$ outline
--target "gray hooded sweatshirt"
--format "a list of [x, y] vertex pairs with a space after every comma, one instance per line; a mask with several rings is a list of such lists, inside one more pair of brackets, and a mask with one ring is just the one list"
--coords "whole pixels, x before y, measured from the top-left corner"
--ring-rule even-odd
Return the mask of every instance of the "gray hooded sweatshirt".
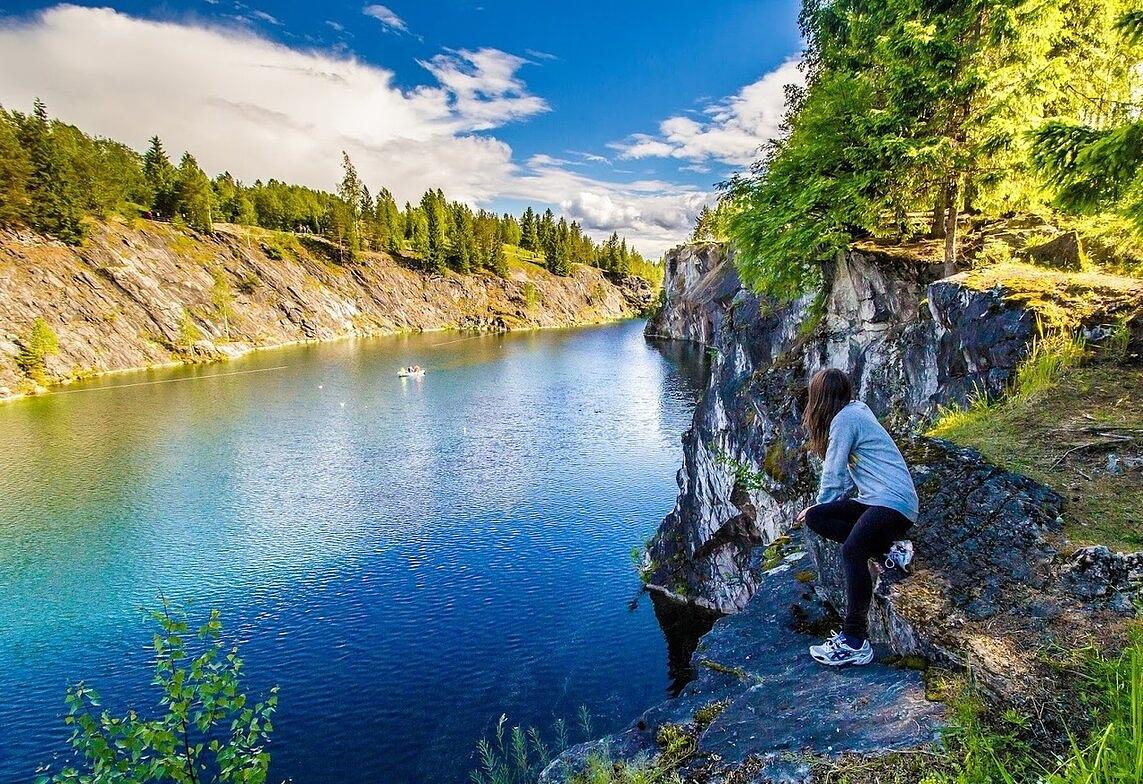
[[880, 506], [896, 510], [913, 522], [918, 519], [919, 503], [912, 478], [901, 452], [866, 404], [860, 401], [851, 401], [837, 413], [831, 423], [828, 447], [823, 466], [818, 503], [826, 503], [843, 498], [854, 485], [857, 490], [856, 501], [869, 506]]

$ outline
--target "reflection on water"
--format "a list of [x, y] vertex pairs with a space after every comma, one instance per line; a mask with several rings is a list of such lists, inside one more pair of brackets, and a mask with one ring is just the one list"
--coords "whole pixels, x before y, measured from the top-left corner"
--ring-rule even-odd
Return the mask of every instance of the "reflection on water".
[[[148, 628], [136, 609], [159, 593], [221, 610], [229, 633], [243, 646], [251, 691], [282, 686], [271, 779], [304, 782], [460, 782], [469, 762], [457, 763], [504, 711], [517, 722], [546, 724], [587, 704], [600, 731], [613, 730], [663, 696], [669, 659], [648, 603], [627, 609], [639, 582], [628, 553], [650, 536], [674, 502], [680, 439], [704, 382], [702, 353], [680, 344], [645, 342], [637, 321], [603, 328], [506, 335], [429, 334], [304, 346], [257, 355], [225, 365], [114, 375], [52, 395], [0, 407], [0, 692], [0, 781], [24, 781], [66, 747], [61, 703], [67, 683], [83, 679], [101, 688], [109, 708], [150, 707]], [[396, 370], [411, 363], [428, 366], [424, 379], [397, 379]]]
[[655, 614], [664, 637], [667, 648], [669, 685], [668, 690], [669, 696], [677, 696], [688, 683], [696, 677], [691, 661], [701, 637], [709, 632], [720, 615], [702, 608], [686, 606], [671, 601], [656, 593], [650, 592]]

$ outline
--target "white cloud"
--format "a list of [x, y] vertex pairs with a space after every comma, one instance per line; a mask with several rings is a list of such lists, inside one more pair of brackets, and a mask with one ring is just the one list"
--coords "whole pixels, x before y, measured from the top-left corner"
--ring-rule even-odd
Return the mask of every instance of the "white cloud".
[[734, 95], [707, 106], [697, 120], [691, 117], [675, 116], [662, 121], [657, 135], [635, 134], [623, 141], [609, 145], [624, 159], [661, 158], [675, 158], [698, 164], [714, 162], [735, 166], [748, 165], [756, 156], [760, 146], [779, 135], [787, 84], [804, 84], [804, 78], [797, 59], [791, 59]]
[[656, 255], [686, 236], [693, 216], [708, 197], [695, 189], [655, 180], [624, 183], [592, 179], [572, 170], [571, 161], [539, 153], [523, 164], [514, 162], [510, 146], [486, 132], [549, 109], [543, 99], [530, 94], [517, 73], [526, 60], [494, 49], [448, 52], [424, 64], [435, 81], [409, 90], [396, 86], [392, 72], [341, 54], [293, 49], [267, 40], [248, 27], [229, 28], [138, 19], [111, 9], [57, 6], [25, 19], [0, 21], [0, 105], [27, 110], [37, 96], [46, 101], [50, 112], [92, 133], [118, 139], [143, 150], [150, 135], [159, 134], [174, 157], [190, 149], [209, 173], [227, 170], [244, 181], [273, 178], [329, 189], [340, 179], [340, 150], [348, 151], [369, 185], [389, 187], [400, 201], [418, 199], [425, 189], [440, 187], [450, 196], [483, 206], [500, 197], [560, 208], [600, 237], [618, 229], [647, 254]]
[[274, 16], [267, 12], [260, 10], [255, 10], [251, 12], [251, 18], [258, 20], [263, 21], [276, 26], [281, 26], [282, 22]]
[[528, 93], [525, 85], [516, 72], [529, 61], [493, 48], [483, 48], [475, 51], [463, 50], [438, 54], [428, 61], [418, 61], [452, 94], [456, 111], [473, 121], [471, 130], [485, 130], [497, 127], [508, 121], [526, 118], [536, 114], [548, 111], [549, 107], [543, 99]]
[[366, 5], [362, 10], [362, 13], [375, 19], [382, 23], [385, 27], [399, 32], [406, 33], [410, 32], [407, 25], [398, 15], [386, 6], [377, 4]]

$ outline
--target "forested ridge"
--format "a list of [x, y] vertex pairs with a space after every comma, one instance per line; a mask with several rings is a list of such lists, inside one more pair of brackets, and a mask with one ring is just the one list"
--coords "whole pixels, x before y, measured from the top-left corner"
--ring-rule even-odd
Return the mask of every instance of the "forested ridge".
[[116, 214], [181, 223], [199, 232], [210, 233], [215, 221], [324, 236], [335, 245], [339, 262], [357, 263], [363, 250], [385, 251], [412, 261], [415, 266], [430, 272], [449, 270], [464, 273], [486, 270], [506, 276], [510, 252], [542, 264], [557, 275], [569, 275], [573, 263], [589, 264], [617, 277], [635, 274], [657, 283], [661, 271], [617, 234], [598, 244], [576, 222], [528, 207], [522, 215], [498, 214], [448, 199], [440, 189], [426, 191], [418, 203], [399, 206], [387, 187], [372, 193], [348, 155], [342, 152], [343, 177], [334, 193], [272, 179], [245, 184], [226, 171], [210, 179], [189, 150], [175, 164], [157, 135], [143, 155], [117, 140], [91, 136], [73, 125], [49, 117], [46, 106], [38, 100], [31, 113], [0, 108], [0, 225], [24, 226], [74, 245], [84, 241], [87, 218], [106, 218]]
[[701, 215], [695, 238], [732, 238], [743, 278], [753, 289], [789, 298], [815, 288], [821, 279], [821, 264], [857, 239], [930, 240], [950, 274], [969, 261], [964, 233], [986, 222], [1034, 212], [1059, 225], [1080, 220], [1112, 244], [1137, 244], [1143, 228], [1143, 9], [1129, 0], [805, 0], [801, 15], [805, 86], [789, 86], [783, 136], [767, 144], [751, 170], [727, 182], [719, 206]]

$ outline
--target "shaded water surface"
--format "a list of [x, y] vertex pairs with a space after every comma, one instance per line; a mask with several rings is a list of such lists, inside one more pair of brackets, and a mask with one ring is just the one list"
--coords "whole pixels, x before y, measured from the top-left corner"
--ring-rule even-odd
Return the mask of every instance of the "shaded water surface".
[[[0, 781], [25, 781], [64, 750], [63, 699], [67, 683], [84, 679], [101, 690], [109, 707], [152, 706], [147, 645], [151, 631], [137, 609], [159, 594], [221, 609], [228, 634], [242, 645], [251, 692], [281, 685], [271, 779], [300, 782], [459, 782], [466, 779], [470, 750], [503, 712], [517, 722], [547, 723], [587, 705], [600, 732], [620, 727], [669, 688], [668, 647], [647, 599], [628, 609], [639, 585], [630, 555], [673, 504], [680, 442], [702, 382], [701, 356], [679, 345], [646, 343], [638, 321], [605, 327], [501, 336], [443, 333], [325, 344], [266, 352], [226, 365], [116, 375], [49, 396], [0, 407]], [[416, 361], [430, 370], [422, 380], [399, 380], [396, 369]]]

